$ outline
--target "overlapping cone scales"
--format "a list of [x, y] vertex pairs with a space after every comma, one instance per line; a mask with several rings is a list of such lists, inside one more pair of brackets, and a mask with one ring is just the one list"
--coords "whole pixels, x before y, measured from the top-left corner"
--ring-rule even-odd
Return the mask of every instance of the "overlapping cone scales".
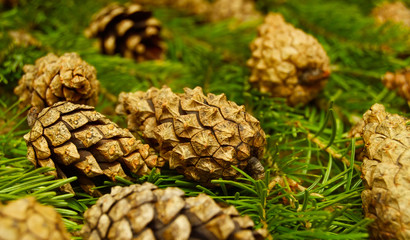
[[153, 18], [151, 12], [143, 9], [141, 5], [137, 4], [120, 5], [113, 3], [100, 11], [94, 16], [89, 28], [85, 30], [86, 37], [96, 37], [99, 39], [102, 52], [109, 55], [120, 53], [122, 56], [140, 61], [146, 60], [161, 59], [164, 57], [164, 44], [160, 37], [160, 23], [157, 19]]
[[329, 59], [325, 51], [321, 45], [313, 36], [309, 35], [285, 22], [282, 16], [278, 14], [270, 14], [265, 18], [265, 22], [258, 28], [258, 36], [250, 45], [252, 56], [247, 63], [252, 72], [249, 80], [252, 85], [264, 93], [270, 93], [270, 96], [286, 98], [289, 105], [305, 104], [316, 97], [326, 84], [330, 72], [329, 63]]
[[400, 239], [398, 240], [410, 239], [410, 126], [406, 124], [406, 119], [398, 115], [394, 114], [386, 113], [384, 107], [379, 104], [375, 104], [364, 115], [365, 124], [362, 136], [365, 143], [365, 155], [362, 167], [362, 177], [364, 181], [365, 189], [362, 193], [363, 206], [366, 217], [375, 219], [371, 226], [370, 232], [373, 239]]
[[96, 105], [98, 98], [99, 82], [96, 77], [96, 72], [95, 68], [84, 61], [75, 53], [66, 53], [60, 57], [50, 53], [44, 57], [37, 59], [34, 65], [25, 65], [23, 69], [25, 73], [19, 81], [18, 85], [14, 90], [15, 94], [18, 95], [22, 108], [30, 104], [34, 107], [42, 108], [50, 106], [59, 101], [71, 101], [69, 102], [91, 105]]
[[168, 86], [161, 89], [152, 88], [145, 92], [121, 93], [119, 97], [118, 113], [127, 115], [129, 129], [142, 131], [143, 137], [157, 146], [162, 157], [169, 162], [170, 168], [176, 169], [187, 177], [203, 183], [208, 183], [213, 179], [223, 178], [228, 179], [234, 179], [240, 175], [230, 166], [235, 166], [250, 173], [255, 177], [260, 179], [263, 175], [263, 167], [257, 159], [261, 159], [266, 141], [264, 132], [261, 128], [259, 121], [245, 111], [244, 107], [227, 100], [224, 94], [219, 95], [209, 94], [205, 96], [200, 87], [193, 89], [185, 88], [185, 94], [174, 94]]
[[410, 27], [410, 9], [406, 7], [404, 3], [400, 1], [395, 1], [397, 2], [386, 2], [377, 7], [372, 10], [372, 14], [376, 19], [379, 23], [384, 23], [388, 21], [391, 21], [397, 23], [401, 23], [405, 26]]
[[21, 240], [25, 239], [36, 240], [69, 240], [70, 236], [64, 226], [61, 216], [50, 206], [44, 206], [37, 202], [33, 197], [26, 198], [17, 200], [10, 202], [6, 205], [0, 205], [0, 240]]
[[195, 197], [184, 198], [184, 193], [180, 188], [169, 187], [165, 189], [159, 189], [151, 183], [145, 183], [141, 185], [132, 185], [128, 187], [113, 187], [111, 194], [107, 194], [100, 198], [95, 205], [85, 212], [84, 216], [86, 222], [82, 230], [83, 237], [90, 240], [115, 239], [129, 240], [133, 239], [156, 240], [177, 240], [197, 239], [220, 240], [224, 239], [243, 240], [264, 239], [267, 234], [265, 230], [253, 230], [254, 222], [247, 216], [240, 216], [234, 207], [222, 208], [211, 198], [203, 193]]
[[140, 175], [148, 174], [153, 167], [161, 167], [163, 163], [149, 146], [135, 139], [131, 133], [126, 129], [120, 128], [114, 123], [101, 114], [95, 111], [93, 107], [82, 105], [73, 104], [69, 102], [59, 102], [48, 108], [43, 109], [39, 114], [30, 132], [24, 136], [28, 147], [28, 152], [27, 157], [36, 166], [44, 166], [56, 168], [52, 175], [63, 177], [67, 175], [74, 175], [86, 178], [92, 178], [97, 176], [104, 175], [114, 180], [116, 176], [125, 177], [127, 172], [131, 172]]
[[394, 90], [396, 90], [398, 94], [399, 95], [408, 101], [410, 101], [410, 68], [408, 68], [395, 72], [397, 73], [388, 72], [383, 76], [382, 81], [385, 86], [389, 89]]

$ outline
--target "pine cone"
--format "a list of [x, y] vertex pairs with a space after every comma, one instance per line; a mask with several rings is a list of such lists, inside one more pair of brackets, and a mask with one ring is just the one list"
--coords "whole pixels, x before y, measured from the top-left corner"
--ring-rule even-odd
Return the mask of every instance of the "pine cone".
[[53, 54], [49, 54], [36, 60], [35, 65], [25, 65], [23, 69], [25, 73], [19, 81], [18, 86], [14, 89], [14, 93], [20, 97], [21, 106], [24, 107], [30, 104], [34, 107], [42, 108], [50, 106], [59, 101], [71, 101], [69, 102], [91, 105], [95, 105], [98, 100], [98, 94], [99, 82], [96, 78], [96, 72], [95, 68], [84, 61], [75, 53], [66, 53], [60, 57]]
[[[126, 177], [126, 171], [141, 175], [148, 174], [153, 167], [161, 167], [163, 164], [153, 152], [147, 144], [143, 144], [134, 138], [132, 134], [126, 129], [122, 129], [101, 114], [95, 111], [93, 107], [82, 105], [73, 104], [69, 102], [59, 102], [50, 107], [43, 109], [38, 115], [30, 132], [24, 136], [28, 149], [27, 158], [36, 166], [57, 168], [52, 174], [63, 179], [67, 175], [76, 175], [86, 181], [100, 175], [104, 175], [115, 181], [115, 176]], [[90, 184], [89, 181], [81, 185], [88, 192], [93, 192], [86, 185]], [[69, 185], [67, 190], [70, 191]]]
[[119, 97], [119, 104], [116, 109], [118, 114], [127, 114], [128, 120], [128, 129], [142, 131], [143, 137], [158, 147], [161, 156], [168, 161], [171, 169], [175, 169], [189, 178], [208, 186], [213, 186], [209, 184], [210, 180], [219, 178], [234, 179], [241, 175], [230, 166], [235, 166], [248, 172], [256, 178], [263, 178], [264, 170], [258, 159], [262, 157], [266, 141], [264, 132], [261, 128], [259, 121], [245, 111], [244, 107], [227, 100], [224, 94], [219, 95], [209, 94], [205, 96], [199, 86], [194, 89], [185, 88], [185, 94], [174, 94], [168, 86], [161, 89], [152, 88], [145, 92], [121, 93]]
[[383, 84], [389, 89], [392, 90], [396, 90], [398, 94], [399, 95], [408, 101], [410, 101], [410, 68], [409, 68], [401, 70], [395, 73], [387, 72], [382, 79]]
[[216, 22], [219, 21], [231, 18], [234, 18], [242, 22], [253, 20], [260, 18], [261, 16], [255, 9], [254, 2], [251, 0], [218, 0], [211, 4], [207, 15], [210, 21]]
[[164, 45], [159, 35], [160, 31], [160, 23], [157, 19], [153, 18], [151, 12], [143, 9], [141, 5], [137, 4], [131, 4], [122, 6], [115, 3], [106, 7], [95, 15], [89, 27], [85, 32], [87, 37], [95, 37], [99, 38], [101, 51], [105, 54], [112, 55], [118, 53], [127, 58], [134, 59], [138, 61], [164, 59]]
[[22, 29], [18, 29], [20, 30], [12, 30], [8, 32], [8, 34], [11, 38], [13, 43], [14, 44], [18, 46], [28, 47], [29, 46], [34, 46], [38, 47], [42, 44], [29, 33]]
[[201, 194], [196, 197], [184, 198], [184, 193], [180, 188], [170, 187], [163, 189], [159, 189], [151, 183], [145, 183], [141, 185], [137, 184], [126, 187], [113, 187], [111, 194], [107, 194], [100, 198], [95, 205], [86, 211], [84, 215], [86, 222], [82, 230], [83, 237], [90, 240], [117, 239], [129, 240], [133, 239], [166, 240], [205, 239], [212, 240], [233, 239], [241, 240], [264, 239], [268, 233], [261, 229], [253, 231], [254, 223], [248, 216], [240, 216], [234, 207], [222, 208], [217, 205], [214, 200], [205, 194]]
[[65, 228], [61, 216], [52, 207], [39, 204], [33, 197], [26, 198], [17, 200], [10, 202], [6, 205], [0, 205], [0, 240], [24, 240], [28, 239], [37, 240], [69, 240], [70, 236]]
[[156, 6], [168, 7], [173, 8], [194, 14], [203, 14], [207, 13], [210, 6], [210, 4], [205, 0], [154, 0], [156, 1], [150, 0], [134, 0], [134, 2], [145, 5]]
[[258, 36], [250, 45], [252, 52], [252, 56], [247, 63], [252, 70], [252, 74], [249, 80], [253, 86], [257, 88], [264, 93], [269, 93], [274, 97], [279, 97], [286, 98], [289, 105], [305, 104], [314, 99], [327, 83], [327, 79], [330, 73], [329, 60], [324, 49], [316, 39], [300, 30], [285, 22], [282, 16], [278, 14], [269, 14], [265, 19], [265, 23], [258, 28]]
[[406, 5], [402, 2], [398, 1], [396, 2], [385, 2], [372, 10], [372, 14], [380, 24], [389, 21], [397, 23], [401, 23], [405, 26], [410, 27], [410, 9], [406, 7]]
[[366, 217], [370, 218], [375, 220], [370, 227], [370, 233], [373, 239], [397, 239], [399, 240], [410, 239], [410, 130], [410, 126], [406, 124], [406, 119], [396, 114], [386, 113], [383, 105], [375, 104], [364, 115], [365, 126], [362, 134], [365, 144], [365, 155], [362, 167], [362, 177], [364, 181], [365, 189], [362, 193], [363, 206]]

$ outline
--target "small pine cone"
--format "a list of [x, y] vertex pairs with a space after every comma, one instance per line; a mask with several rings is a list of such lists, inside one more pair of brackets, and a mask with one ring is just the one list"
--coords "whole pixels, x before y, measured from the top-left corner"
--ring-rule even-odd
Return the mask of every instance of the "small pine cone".
[[410, 27], [410, 9], [406, 7], [406, 5], [402, 2], [398, 1], [396, 2], [385, 2], [372, 10], [372, 15], [376, 18], [377, 22], [382, 23], [389, 21], [402, 24], [405, 26]]
[[8, 34], [12, 40], [13, 44], [17, 45], [18, 46], [28, 47], [29, 46], [34, 46], [38, 47], [42, 44], [29, 33], [22, 29], [19, 30], [12, 30], [8, 32]]
[[385, 86], [389, 89], [392, 90], [396, 90], [398, 94], [399, 95], [408, 101], [410, 101], [410, 68], [409, 68], [401, 70], [395, 73], [388, 72], [383, 76], [382, 81]]
[[143, 137], [158, 147], [161, 156], [168, 161], [171, 169], [175, 169], [189, 178], [208, 186], [212, 186], [209, 182], [213, 179], [223, 178], [228, 179], [235, 179], [241, 175], [230, 166], [235, 166], [247, 172], [257, 178], [263, 178], [264, 170], [259, 160], [262, 156], [266, 143], [264, 131], [261, 129], [259, 121], [245, 111], [244, 106], [239, 106], [233, 102], [227, 100], [224, 94], [219, 95], [209, 94], [205, 96], [199, 86], [194, 89], [185, 88], [185, 94], [174, 94], [168, 86], [161, 89], [152, 88], [145, 92], [121, 93], [119, 97], [119, 104], [116, 109], [118, 114], [127, 114], [129, 129], [142, 131]]
[[152, 17], [152, 13], [148, 10], [144, 10], [142, 6], [138, 4], [120, 5], [113, 3], [103, 9], [95, 15], [88, 29], [86, 29], [85, 34], [88, 37], [95, 37], [99, 39], [101, 51], [105, 54], [112, 55], [119, 53], [124, 57], [134, 59], [138, 61], [164, 59], [164, 44], [159, 35], [161, 30], [160, 23], [156, 18]]
[[270, 14], [265, 18], [265, 22], [258, 29], [258, 36], [250, 45], [252, 56], [247, 63], [251, 68], [252, 72], [249, 80], [252, 85], [264, 93], [269, 93], [274, 97], [279, 97], [286, 98], [289, 105], [294, 106], [298, 104], [306, 104], [317, 96], [327, 83], [327, 79], [330, 73], [329, 59], [325, 51], [318, 41], [313, 36], [309, 35], [287, 23], [281, 15], [277, 14]]
[[59, 101], [69, 101], [75, 103], [91, 105], [96, 105], [98, 98], [99, 81], [96, 78], [96, 72], [95, 68], [84, 61], [75, 53], [66, 53], [60, 57], [50, 53], [44, 57], [37, 59], [34, 65], [25, 65], [23, 69], [25, 73], [19, 81], [18, 86], [14, 89], [14, 93], [20, 97], [21, 106], [25, 107], [30, 104], [34, 107], [42, 108], [50, 106]]
[[150, 0], [134, 0], [134, 2], [141, 4], [153, 6], [158, 6], [174, 8], [183, 11], [194, 14], [203, 14], [207, 13], [208, 10], [210, 5], [207, 1], [208, 0], [154, 0], [156, 1]]
[[84, 239], [97, 240], [107, 240], [116, 239], [129, 240], [133, 239], [156, 240], [180, 240], [197, 239], [220, 240], [224, 239], [241, 240], [264, 239], [268, 233], [264, 229], [254, 230], [254, 222], [247, 216], [241, 216], [233, 206], [222, 208], [209, 196], [201, 194], [196, 197], [184, 198], [184, 193], [180, 188], [170, 187], [163, 189], [159, 189], [151, 183], [145, 183], [141, 185], [137, 184], [126, 187], [113, 187], [111, 193], [101, 197], [96, 204], [85, 212], [84, 217], [86, 222], [82, 230]]
[[396, 239], [401, 240], [410, 239], [410, 126], [406, 124], [406, 119], [396, 114], [386, 113], [383, 105], [375, 104], [363, 116], [365, 124], [362, 135], [365, 143], [365, 155], [362, 167], [362, 177], [364, 181], [365, 189], [362, 193], [362, 199], [365, 216], [375, 220], [370, 227], [370, 233], [373, 239]]
[[236, 19], [242, 22], [259, 19], [261, 16], [255, 9], [254, 1], [250, 0], [217, 0], [211, 5], [208, 11], [208, 16], [209, 20], [215, 22], [227, 19], [232, 18]]
[[[91, 181], [87, 180], [102, 175], [108, 176], [111, 180], [115, 180], [115, 176], [127, 177], [126, 172], [130, 172], [140, 175], [148, 174], [153, 167], [160, 167], [164, 164], [147, 144], [143, 144], [138, 140], [126, 129], [120, 128], [114, 123], [101, 114], [95, 111], [92, 106], [73, 104], [69, 102], [59, 102], [50, 107], [43, 109], [38, 115], [37, 119], [33, 121], [33, 126], [30, 132], [24, 136], [28, 149], [27, 157], [35, 166], [57, 168], [51, 174], [57, 177], [63, 178], [67, 175], [75, 175], [84, 180], [79, 182], [86, 191], [93, 192], [85, 185], [89, 185]], [[71, 191], [69, 185], [67, 191]]]
[[63, 223], [61, 216], [55, 211], [53, 207], [41, 205], [32, 197], [30, 197], [9, 202], [7, 205], [0, 205], [0, 240], [24, 240], [28, 239], [33, 240], [69, 240], [70, 236]]

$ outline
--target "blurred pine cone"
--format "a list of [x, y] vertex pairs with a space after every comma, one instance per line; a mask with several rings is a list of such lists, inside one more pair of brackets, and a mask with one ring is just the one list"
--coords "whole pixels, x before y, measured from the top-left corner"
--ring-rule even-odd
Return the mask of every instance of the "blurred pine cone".
[[242, 22], [251, 20], [255, 20], [261, 17], [261, 14], [255, 10], [255, 6], [254, 1], [250, 0], [217, 0], [211, 4], [207, 13], [208, 20], [215, 22], [227, 19], [232, 18], [236, 19]]
[[14, 89], [14, 93], [19, 96], [20, 106], [24, 107], [30, 104], [34, 107], [41, 109], [50, 106], [59, 101], [71, 101], [69, 102], [91, 105], [96, 105], [98, 100], [99, 82], [96, 78], [96, 72], [95, 68], [84, 61], [75, 53], [66, 53], [60, 57], [50, 53], [44, 57], [37, 59], [34, 65], [25, 65], [23, 69], [25, 73], [19, 81], [18, 86]]
[[404, 25], [405, 26], [410, 27], [410, 9], [406, 7], [406, 5], [402, 2], [400, 1], [396, 1], [398, 2], [385, 2], [381, 4], [377, 7], [372, 10], [372, 14], [376, 19], [379, 23], [386, 23], [384, 22], [390, 21], [396, 23], [400, 23]]
[[201, 194], [196, 197], [184, 198], [184, 193], [180, 188], [170, 187], [163, 189], [159, 189], [151, 183], [145, 183], [141, 185], [137, 184], [126, 187], [113, 187], [111, 193], [101, 197], [96, 204], [86, 211], [84, 215], [86, 222], [82, 230], [83, 237], [90, 240], [115, 239], [129, 240], [133, 239], [172, 240], [176, 239], [180, 240], [197, 239], [220, 240], [226, 239], [237, 240], [261, 240], [268, 236], [264, 229], [254, 230], [254, 222], [247, 216], [241, 216], [233, 206], [222, 208], [209, 196]]
[[61, 216], [50, 206], [44, 206], [37, 202], [34, 197], [30, 197], [9, 202], [7, 205], [0, 205], [0, 240], [69, 240], [70, 236], [63, 223]]
[[370, 232], [372, 239], [396, 239], [401, 240], [410, 239], [410, 126], [406, 124], [406, 119], [396, 114], [386, 113], [383, 105], [375, 104], [363, 116], [365, 124], [362, 135], [365, 145], [365, 155], [362, 167], [362, 176], [365, 188], [362, 194], [363, 205], [365, 216], [375, 220], [370, 227]]
[[101, 51], [105, 54], [112, 55], [118, 53], [127, 58], [134, 59], [138, 61], [164, 59], [164, 44], [160, 37], [160, 23], [157, 19], [152, 17], [152, 13], [148, 10], [144, 10], [142, 6], [138, 4], [118, 5], [117, 3], [113, 3], [94, 15], [89, 27], [85, 32], [86, 37], [95, 37], [99, 39]]
[[134, 2], [145, 5], [167, 7], [173, 8], [194, 14], [205, 14], [208, 10], [210, 5], [208, 1], [206, 0], [135, 0], [132, 2]]
[[34, 46], [38, 47], [42, 44], [29, 33], [26, 31], [22, 29], [18, 29], [20, 30], [12, 30], [8, 32], [9, 37], [11, 37], [13, 44], [17, 45], [18, 46], [28, 47], [29, 46]]
[[298, 104], [306, 104], [317, 96], [326, 84], [330, 73], [329, 59], [325, 51], [318, 41], [313, 37], [285, 22], [284, 18], [278, 14], [270, 14], [265, 18], [265, 22], [258, 29], [258, 36], [250, 45], [252, 56], [247, 63], [251, 68], [252, 72], [249, 80], [252, 85], [264, 93], [270, 93], [270, 96], [286, 98], [289, 105], [294, 106]]
[[398, 94], [399, 95], [408, 101], [410, 101], [410, 68], [408, 68], [395, 72], [397, 73], [388, 72], [383, 76], [382, 81], [385, 86], [389, 89], [392, 90], [396, 90]]
[[264, 170], [259, 160], [262, 156], [266, 142], [264, 132], [261, 128], [258, 120], [246, 112], [243, 106], [239, 106], [233, 102], [227, 100], [224, 94], [219, 95], [209, 94], [205, 96], [199, 86], [194, 89], [185, 88], [185, 94], [175, 94], [168, 86], [161, 89], [152, 88], [145, 92], [121, 93], [119, 97], [119, 104], [116, 109], [119, 114], [126, 114], [128, 119], [128, 129], [142, 131], [143, 137], [158, 147], [161, 156], [168, 161], [171, 169], [175, 169], [189, 178], [209, 186], [210, 180], [219, 178], [234, 179], [241, 175], [230, 166], [235, 166], [247, 172], [257, 178], [263, 178]]
[[[83, 188], [87, 191], [93, 193], [91, 180], [95, 177], [104, 175], [115, 181], [115, 176], [127, 177], [126, 172], [131, 172], [138, 175], [148, 174], [153, 167], [161, 167], [163, 164], [154, 152], [147, 144], [143, 144], [134, 138], [132, 134], [126, 129], [121, 129], [114, 123], [101, 114], [95, 111], [93, 107], [82, 105], [73, 104], [69, 102], [59, 102], [50, 107], [44, 109], [40, 112], [35, 120], [31, 120], [33, 126], [30, 132], [24, 136], [28, 149], [27, 158], [36, 166], [57, 168], [52, 174], [60, 178], [64, 178], [68, 175], [75, 175], [79, 177]], [[71, 186], [67, 186], [66, 191], [71, 191]]]

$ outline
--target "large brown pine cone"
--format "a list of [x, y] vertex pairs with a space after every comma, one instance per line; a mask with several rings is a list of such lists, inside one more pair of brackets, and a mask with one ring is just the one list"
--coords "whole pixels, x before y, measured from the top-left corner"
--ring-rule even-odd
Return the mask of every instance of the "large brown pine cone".
[[0, 240], [57, 240], [69, 240], [70, 236], [63, 223], [61, 216], [50, 206], [44, 206], [37, 202], [33, 197], [26, 198], [17, 200], [10, 202], [6, 205], [0, 205]]
[[42, 108], [50, 106], [59, 101], [69, 101], [75, 103], [91, 105], [96, 105], [98, 98], [99, 82], [96, 78], [96, 72], [95, 68], [84, 61], [75, 53], [66, 53], [60, 57], [50, 53], [44, 57], [37, 59], [34, 65], [25, 65], [23, 69], [25, 73], [19, 81], [18, 86], [14, 89], [14, 93], [19, 96], [22, 108], [30, 104], [34, 107]]
[[372, 14], [376, 19], [379, 23], [384, 23], [388, 21], [399, 23], [403, 24], [405, 26], [410, 27], [410, 9], [406, 7], [406, 5], [402, 2], [400, 1], [396, 1], [398, 2], [385, 2], [381, 4], [372, 10]]
[[375, 104], [363, 115], [365, 123], [362, 136], [365, 143], [365, 155], [362, 167], [362, 177], [364, 181], [365, 189], [362, 193], [363, 206], [366, 217], [376, 220], [370, 225], [370, 233], [373, 239], [397, 239], [401, 240], [410, 239], [410, 126], [406, 124], [406, 119], [396, 114], [386, 113], [383, 105]]
[[116, 109], [119, 114], [127, 114], [128, 120], [128, 129], [142, 131], [143, 137], [158, 147], [161, 156], [168, 161], [171, 169], [176, 169], [187, 177], [206, 185], [213, 179], [223, 178], [228, 179], [234, 179], [241, 175], [230, 166], [235, 166], [248, 172], [256, 178], [261, 178], [264, 174], [264, 169], [258, 159], [262, 157], [266, 141], [264, 132], [261, 128], [258, 120], [246, 112], [243, 106], [239, 106], [233, 102], [227, 100], [224, 94], [219, 95], [209, 94], [205, 96], [199, 86], [194, 89], [185, 88], [185, 94], [174, 94], [168, 86], [161, 89], [152, 88], [145, 92], [121, 93], [119, 97], [119, 104]]
[[89, 27], [85, 32], [87, 37], [95, 37], [99, 39], [101, 51], [105, 54], [111, 55], [120, 53], [122, 56], [140, 61], [148, 60], [163, 59], [164, 55], [164, 44], [159, 35], [161, 30], [160, 23], [157, 19], [152, 17], [152, 13], [148, 10], [144, 10], [142, 6], [138, 4], [118, 5], [117, 3], [113, 3], [103, 9], [95, 15]]
[[[89, 181], [85, 180], [104, 175], [115, 181], [115, 176], [126, 177], [128, 171], [140, 175], [148, 174], [153, 167], [161, 167], [163, 163], [149, 146], [136, 139], [127, 129], [120, 128], [114, 123], [101, 114], [95, 111], [93, 107], [84, 105], [73, 104], [69, 102], [59, 102], [50, 107], [43, 109], [38, 115], [37, 119], [33, 121], [33, 126], [30, 132], [24, 136], [28, 149], [27, 158], [36, 166], [44, 166], [57, 168], [52, 174], [60, 178], [75, 175], [84, 180], [87, 185]], [[92, 192], [84, 183], [81, 187], [90, 192]], [[70, 191], [70, 187], [66, 190]]]
[[408, 101], [410, 101], [410, 68], [408, 68], [395, 72], [397, 73], [388, 72], [383, 76], [382, 81], [385, 86], [389, 89], [397, 91], [398, 95], [402, 97]]
[[163, 189], [159, 189], [151, 183], [145, 183], [141, 185], [137, 184], [126, 187], [112, 187], [112, 192], [101, 197], [94, 206], [85, 212], [84, 216], [86, 222], [82, 230], [83, 237], [90, 240], [115, 239], [129, 240], [133, 239], [156, 240], [180, 240], [195, 239], [220, 240], [224, 239], [237, 240], [265, 239], [267, 233], [264, 229], [254, 230], [254, 222], [247, 216], [240, 216], [234, 207], [222, 208], [209, 196], [201, 194], [196, 197], [184, 198], [184, 193], [180, 188], [170, 187]]
[[250, 45], [252, 56], [247, 63], [251, 68], [252, 72], [249, 80], [252, 85], [264, 93], [270, 93], [270, 96], [286, 98], [289, 105], [305, 104], [314, 99], [325, 86], [330, 72], [329, 59], [325, 51], [321, 45], [313, 36], [309, 35], [287, 23], [281, 15], [277, 14], [270, 14], [265, 18], [265, 22], [258, 28], [258, 36]]

